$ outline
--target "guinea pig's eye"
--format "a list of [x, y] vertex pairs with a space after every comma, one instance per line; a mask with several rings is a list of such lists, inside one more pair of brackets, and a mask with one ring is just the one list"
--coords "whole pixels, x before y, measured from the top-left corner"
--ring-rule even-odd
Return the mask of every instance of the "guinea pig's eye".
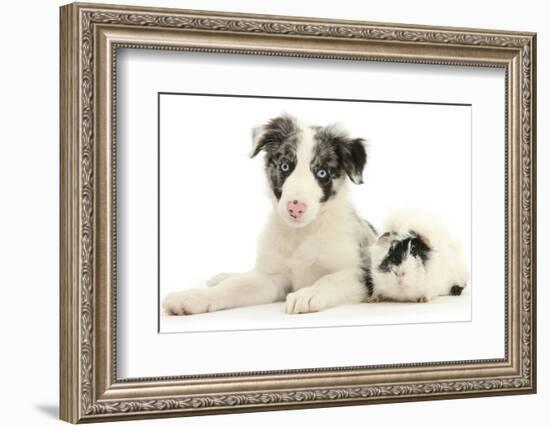
[[290, 165], [286, 162], [284, 162], [279, 165], [279, 168], [281, 171], [286, 173], [287, 172], [290, 170]]
[[326, 169], [318, 169], [316, 173], [316, 176], [321, 179], [326, 179], [328, 177], [328, 173]]

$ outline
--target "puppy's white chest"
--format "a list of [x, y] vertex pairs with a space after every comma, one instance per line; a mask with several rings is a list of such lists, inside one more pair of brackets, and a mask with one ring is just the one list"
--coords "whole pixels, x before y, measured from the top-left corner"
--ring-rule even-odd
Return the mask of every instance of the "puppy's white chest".
[[296, 290], [311, 285], [321, 277], [328, 273], [328, 271], [319, 255], [320, 255], [317, 251], [313, 250], [313, 245], [306, 243], [296, 248], [296, 249], [287, 260], [287, 266], [293, 290]]

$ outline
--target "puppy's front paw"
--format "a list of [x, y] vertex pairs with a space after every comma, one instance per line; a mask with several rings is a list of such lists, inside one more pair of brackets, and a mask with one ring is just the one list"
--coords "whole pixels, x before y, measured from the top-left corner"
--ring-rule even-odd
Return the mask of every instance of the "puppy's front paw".
[[208, 289], [192, 289], [188, 290], [172, 293], [165, 298], [162, 305], [163, 309], [169, 314], [174, 315], [184, 315], [204, 313], [209, 311], [210, 305], [210, 299], [208, 293]]
[[310, 287], [303, 288], [295, 292], [288, 294], [286, 298], [286, 314], [295, 314], [315, 312], [320, 311], [329, 306], [324, 300], [317, 290], [310, 286]]

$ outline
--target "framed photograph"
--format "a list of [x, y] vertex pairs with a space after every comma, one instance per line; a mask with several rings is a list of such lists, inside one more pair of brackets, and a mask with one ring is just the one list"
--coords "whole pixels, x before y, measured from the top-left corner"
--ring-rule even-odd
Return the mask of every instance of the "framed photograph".
[[60, 418], [73, 423], [85, 422], [528, 393], [536, 392], [536, 37], [534, 33], [393, 24], [74, 3], [61, 8], [60, 71], [61, 198], [60, 275]]

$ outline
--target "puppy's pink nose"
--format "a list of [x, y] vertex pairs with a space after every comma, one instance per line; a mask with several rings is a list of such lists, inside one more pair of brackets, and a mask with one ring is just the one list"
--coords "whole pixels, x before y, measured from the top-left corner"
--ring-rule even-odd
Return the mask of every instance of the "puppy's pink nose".
[[395, 275], [399, 278], [401, 278], [405, 276], [405, 272], [395, 272]]
[[287, 206], [287, 209], [290, 216], [295, 219], [299, 219], [305, 214], [307, 207], [308, 206], [304, 203], [298, 201], [298, 200], [294, 200], [290, 202], [289, 202]]

